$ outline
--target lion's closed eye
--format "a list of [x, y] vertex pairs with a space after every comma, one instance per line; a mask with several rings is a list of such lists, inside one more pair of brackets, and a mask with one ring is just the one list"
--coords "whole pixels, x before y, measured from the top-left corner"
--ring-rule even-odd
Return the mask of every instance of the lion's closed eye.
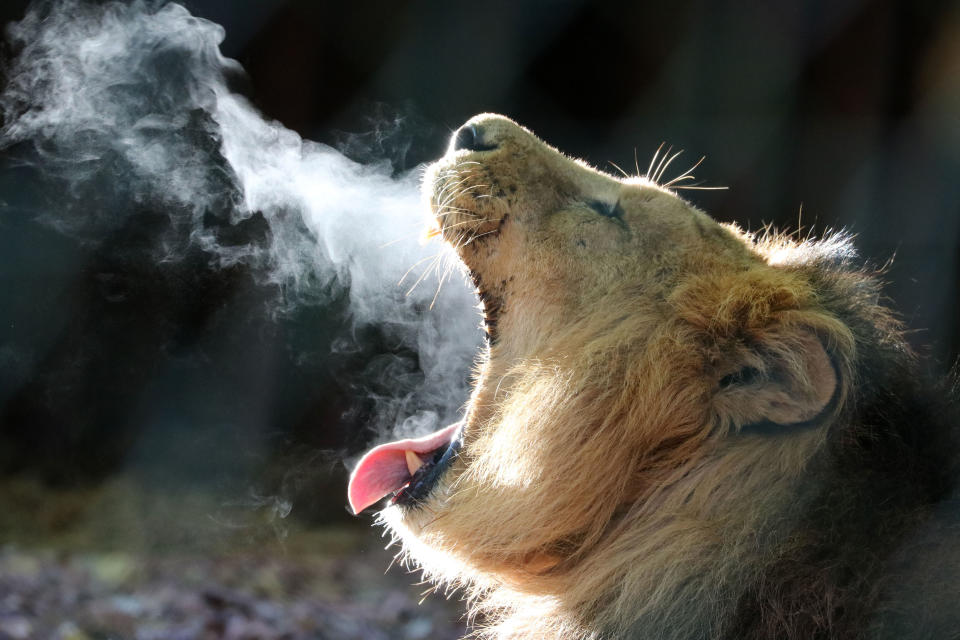
[[586, 200], [586, 205], [595, 212], [604, 217], [610, 218], [621, 219], [623, 218], [623, 210], [620, 206], [619, 202], [612, 203], [598, 200]]

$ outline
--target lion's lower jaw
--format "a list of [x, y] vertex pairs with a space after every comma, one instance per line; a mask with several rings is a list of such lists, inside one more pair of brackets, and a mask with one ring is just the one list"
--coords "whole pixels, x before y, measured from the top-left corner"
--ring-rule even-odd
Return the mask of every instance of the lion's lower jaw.
[[679, 569], [671, 575], [662, 575], [662, 584], [655, 586], [648, 584], [655, 580], [650, 575], [624, 576], [627, 583], [634, 579], [645, 586], [636, 592], [623, 590], [624, 584], [615, 584], [617, 591], [595, 591], [587, 571], [553, 579], [537, 579], [535, 591], [524, 584], [509, 585], [493, 580], [484, 580], [451, 557], [438, 555], [432, 548], [425, 558], [420, 544], [406, 542], [403, 549], [404, 564], [409, 567], [423, 570], [425, 579], [435, 584], [439, 593], [448, 595], [457, 590], [468, 603], [472, 630], [477, 637], [492, 640], [583, 640], [619, 638], [655, 638], [666, 640], [719, 637], [725, 624], [722, 607], [728, 607], [731, 600], [736, 601], [738, 585], [748, 582], [747, 575], [752, 573], [745, 564], [726, 576], [720, 563], [703, 562], [698, 577]]
[[[729, 621], [725, 619], [748, 585], [753, 584], [765, 564], [787, 537], [804, 505], [786, 497], [800, 495], [794, 474], [784, 473], [774, 480], [764, 474], [742, 477], [744, 494], [766, 498], [743, 501], [711, 491], [708, 499], [717, 500], [716, 510], [702, 504], [697, 517], [684, 516], [684, 503], [707, 497], [687, 494], [679, 486], [673, 499], [661, 499], [656, 509], [635, 512], [616, 528], [623, 533], [600, 540], [575, 566], [560, 565], [542, 571], [524, 570], [508, 558], [483, 557], [480, 549], [468, 547], [463, 535], [444, 535], [443, 501], [431, 502], [428, 508], [408, 510], [392, 507], [381, 513], [380, 521], [402, 545], [404, 564], [423, 570], [426, 579], [439, 585], [441, 592], [461, 589], [471, 604], [471, 617], [477, 621], [481, 637], [504, 639], [580, 640], [586, 638], [661, 638], [665, 640], [721, 636]], [[708, 465], [699, 471], [711, 477], [714, 465]], [[761, 483], [768, 489], [764, 495], [756, 489]], [[780, 520], [763, 516], [779, 512]], [[738, 506], [721, 504], [729, 500]]]
[[[536, 574], [519, 570], [492, 576], [453, 553], [443, 551], [444, 544], [437, 535], [425, 534], [422, 527], [430, 525], [428, 512], [406, 517], [394, 506], [381, 513], [380, 520], [402, 546], [401, 555], [403, 565], [422, 570], [425, 579], [437, 585], [438, 592], [447, 594], [458, 590], [469, 603], [469, 615], [477, 637], [500, 640], [587, 640], [605, 638], [655, 638], [669, 640], [719, 636], [725, 623], [721, 616], [759, 568], [756, 555], [704, 543], [704, 530], [675, 531], [672, 540], [659, 536], [644, 537], [638, 528], [629, 536], [606, 543], [581, 564], [567, 571]], [[706, 537], [713, 539], [722, 534], [714, 532]]]

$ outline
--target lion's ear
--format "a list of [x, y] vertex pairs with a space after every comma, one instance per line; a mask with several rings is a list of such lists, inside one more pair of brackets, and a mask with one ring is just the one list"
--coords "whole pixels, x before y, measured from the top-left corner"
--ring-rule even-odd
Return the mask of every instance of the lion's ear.
[[839, 387], [838, 372], [821, 341], [811, 330], [795, 328], [766, 338], [760, 344], [739, 351], [732, 362], [722, 369], [718, 377], [715, 405], [717, 412], [734, 430], [747, 431], [813, 423], [833, 406]]

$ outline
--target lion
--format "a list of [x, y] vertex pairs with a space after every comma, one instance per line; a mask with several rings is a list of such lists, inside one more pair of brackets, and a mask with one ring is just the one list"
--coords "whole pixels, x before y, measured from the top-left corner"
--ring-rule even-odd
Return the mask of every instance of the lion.
[[697, 638], [960, 638], [960, 556], [957, 552], [955, 407], [946, 388], [925, 382], [920, 361], [904, 341], [902, 324], [881, 301], [878, 274], [858, 265], [849, 237], [839, 233], [817, 241], [768, 232], [755, 234], [715, 221], [675, 193], [689, 173], [660, 185], [665, 160], [645, 176], [617, 178], [564, 155], [506, 117], [483, 113], [455, 132], [446, 155], [427, 169], [423, 189], [444, 240], [454, 248], [482, 300], [487, 343], [479, 360], [464, 420], [425, 437], [383, 444], [367, 453], [353, 470], [348, 497], [356, 513], [391, 495], [379, 519], [401, 543], [403, 557], [439, 587], [465, 589], [481, 636], [518, 639]]

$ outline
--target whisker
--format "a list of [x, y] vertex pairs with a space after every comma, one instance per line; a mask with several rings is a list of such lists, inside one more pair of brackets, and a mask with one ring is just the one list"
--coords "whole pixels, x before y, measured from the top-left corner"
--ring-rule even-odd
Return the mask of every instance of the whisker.
[[376, 247], [379, 249], [383, 249], [408, 239], [420, 236], [423, 232], [424, 223], [422, 222], [415, 225], [411, 223], [410, 227], [417, 226], [422, 228], [417, 231], [403, 234], [395, 239], [386, 242]]
[[420, 236], [423, 232], [419, 231], [408, 234], [405, 234], [402, 236], [394, 239], [378, 246], [378, 249], [382, 249], [386, 248], [403, 241], [408, 240], [412, 238]]
[[472, 215], [476, 216], [475, 212], [461, 207], [457, 207], [452, 205], [441, 205], [436, 215], [437, 217], [449, 215], [454, 213], [458, 213], [468, 215]]
[[474, 241], [485, 236], [492, 234], [499, 231], [499, 225], [498, 227], [490, 231], [475, 235], [470, 238], [463, 246], [467, 246]]
[[[420, 222], [421, 230], [402, 235], [392, 240], [386, 242], [378, 246], [378, 249], [383, 249], [403, 241], [416, 237], [422, 237], [424, 233], [434, 233], [434, 228], [423, 229], [424, 224]], [[439, 218], [456, 213], [473, 216], [474, 218], [479, 217], [471, 211], [460, 209], [441, 212], [436, 213], [436, 217]], [[473, 219], [450, 225], [446, 225], [441, 228], [437, 229], [435, 234], [428, 236], [428, 239], [440, 234], [446, 229], [465, 224], [475, 223]]]
[[461, 226], [472, 225], [476, 225], [476, 220], [472, 219], [470, 220], [466, 220], [454, 223], [446, 224], [440, 230], [440, 234], [448, 230], [454, 229]]
[[454, 188], [466, 182], [470, 179], [470, 176], [466, 176], [459, 180], [454, 180], [446, 181], [444, 185], [437, 194], [437, 199], [442, 201], [448, 189]]
[[[438, 298], [443, 285], [447, 279], [449, 279], [450, 275], [452, 272], [452, 267], [448, 266], [446, 270], [445, 270], [443, 274], [440, 274], [438, 283], [436, 291], [430, 304], [428, 309], [432, 310]], [[439, 263], [438, 266], [439, 269]]]
[[695, 176], [691, 175], [685, 176], [679, 176], [675, 178], [669, 182], [660, 186], [666, 188], [675, 183], [687, 180], [696, 180]]
[[694, 165], [684, 172], [663, 186], [668, 187], [672, 184], [682, 179], [693, 179], [693, 175], [692, 172], [705, 160], [706, 156], [702, 156]]
[[485, 184], [477, 184], [464, 188], [460, 189], [451, 193], [441, 201], [441, 207], [445, 206], [449, 203], [466, 194], [474, 190], [487, 187], [491, 187], [493, 185]]
[[403, 275], [397, 283], [397, 285], [401, 285], [406, 278], [410, 273], [414, 269], [421, 264], [426, 261], [437, 257], [443, 253], [439, 252], [440, 253], [430, 255], [420, 259], [411, 266]]
[[432, 256], [434, 261], [424, 269], [424, 270], [413, 284], [408, 290], [405, 295], [409, 296], [424, 279], [430, 272], [436, 261], [440, 259], [442, 253]]
[[660, 145], [655, 152], [651, 160], [646, 173], [644, 177], [650, 178], [653, 167], [663, 147], [666, 144], [664, 140]]
[[681, 150], [671, 156], [666, 162], [659, 170], [657, 175], [654, 181], [657, 182], [661, 179], [669, 166], [677, 157], [684, 152]]
[[651, 178], [654, 183], [657, 183], [657, 178], [660, 174], [661, 168], [666, 159], [671, 155], [673, 147], [674, 146], [670, 145], [662, 156], [657, 166], [654, 170], [653, 176]]
[[612, 161], [607, 160], [607, 162], [620, 172], [624, 177], [630, 177], [628, 173], [622, 169], [622, 168]]
[[449, 194], [438, 202], [438, 206], [437, 207], [438, 211], [455, 211], [462, 208], [455, 206], [451, 203], [459, 196], [459, 191], [454, 191]]
[[486, 188], [492, 188], [492, 184], [476, 184], [471, 186], [464, 189], [458, 193], [458, 197], [467, 193], [475, 189]]

